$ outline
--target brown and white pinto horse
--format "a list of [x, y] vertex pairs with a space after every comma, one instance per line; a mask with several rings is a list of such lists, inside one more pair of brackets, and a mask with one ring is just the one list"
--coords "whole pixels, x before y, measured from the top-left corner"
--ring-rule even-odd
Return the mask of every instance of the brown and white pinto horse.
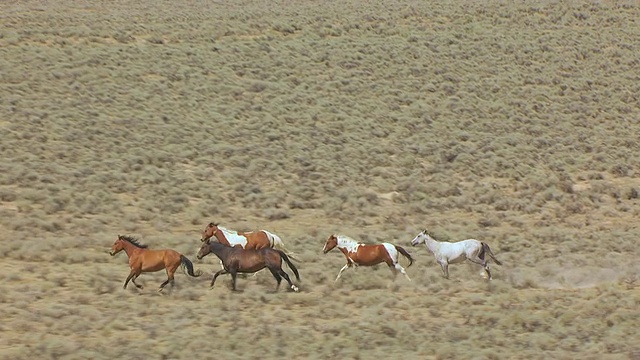
[[272, 248], [282, 250], [289, 258], [300, 261], [291, 252], [286, 249], [283, 242], [280, 237], [266, 230], [261, 230], [253, 232], [243, 232], [227, 229], [212, 222], [207, 225], [202, 234], [201, 238], [201, 242], [207, 242], [214, 236], [219, 243], [231, 247], [237, 247], [249, 250], [253, 249]]
[[401, 247], [387, 242], [379, 244], [369, 244], [359, 243], [353, 239], [343, 235], [331, 234], [324, 245], [323, 251], [325, 254], [336, 247], [345, 255], [347, 262], [339, 272], [335, 280], [336, 281], [340, 278], [343, 271], [347, 268], [353, 266], [373, 266], [384, 262], [390, 267], [395, 277], [399, 271], [411, 281], [405, 270], [399, 263], [399, 254], [405, 256], [410, 262], [407, 268], [413, 263], [413, 259], [409, 253]]

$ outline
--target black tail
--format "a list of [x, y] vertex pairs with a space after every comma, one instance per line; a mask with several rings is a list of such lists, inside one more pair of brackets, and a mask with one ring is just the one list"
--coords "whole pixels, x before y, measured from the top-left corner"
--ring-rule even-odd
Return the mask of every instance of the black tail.
[[297, 269], [293, 264], [285, 252], [281, 250], [273, 249], [278, 252], [282, 258], [288, 265], [289, 267], [293, 272], [297, 280], [300, 281], [300, 278], [299, 273]]
[[408, 259], [410, 262], [407, 268], [411, 266], [412, 265], [414, 260], [413, 259], [409, 253], [403, 248], [399, 246], [395, 245], [394, 245], [397, 251]]
[[488, 244], [481, 242], [482, 246], [482, 250], [491, 257], [492, 260], [498, 265], [502, 265], [502, 264], [495, 256], [492, 252]]
[[190, 276], [195, 277], [199, 277], [203, 273], [199, 270], [195, 272], [194, 273], [194, 268], [192, 263], [188, 258], [183, 255], [181, 255], [180, 260], [181, 258], [181, 263], [187, 270], [187, 272]]

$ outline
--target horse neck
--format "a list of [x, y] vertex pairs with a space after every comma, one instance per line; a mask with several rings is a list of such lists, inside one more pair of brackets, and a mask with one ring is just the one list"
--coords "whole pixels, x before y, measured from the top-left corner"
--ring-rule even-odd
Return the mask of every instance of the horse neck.
[[142, 249], [126, 241], [123, 241], [123, 250], [127, 255], [129, 258], [135, 252]]
[[209, 249], [211, 253], [212, 253], [222, 260], [225, 256], [224, 254], [228, 251], [229, 247], [219, 243], [217, 244], [213, 243], [209, 245]]
[[430, 236], [425, 234], [425, 244], [430, 251], [435, 252], [438, 250], [440, 244], [439, 243], [439, 242], [434, 239]]

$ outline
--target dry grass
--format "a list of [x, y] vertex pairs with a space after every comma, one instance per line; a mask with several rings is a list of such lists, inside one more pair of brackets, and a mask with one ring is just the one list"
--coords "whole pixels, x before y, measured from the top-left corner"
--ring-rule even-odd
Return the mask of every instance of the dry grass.
[[[639, 304], [637, 245], [640, 110], [636, 77], [639, 6], [631, 1], [541, 2], [467, 1], [299, 2], [84, 2], [65, 0], [56, 2], [26, 1], [1, 3], [0, 66], [0, 242], [4, 270], [0, 276], [0, 359], [251, 358], [367, 359], [392, 354], [415, 359], [576, 359], [639, 359], [636, 312]], [[139, 279], [146, 289], [120, 288], [128, 272], [125, 256], [109, 257], [106, 252], [118, 233], [136, 235], [153, 248], [173, 248], [193, 259], [202, 227], [211, 220], [235, 229], [270, 229], [301, 257], [302, 293], [272, 292], [275, 281], [266, 273], [239, 281], [240, 293], [230, 293], [227, 278], [209, 291], [209, 278], [191, 279], [178, 273], [173, 293], [156, 294], [164, 274], [145, 274]], [[336, 231], [368, 242], [391, 241], [410, 249], [417, 263], [407, 271], [414, 281], [395, 280], [384, 267], [349, 269], [337, 285], [332, 281], [345, 260], [338, 252], [321, 255], [324, 239]], [[441, 240], [483, 239], [506, 265], [495, 267], [493, 284], [485, 284], [474, 265], [453, 265], [447, 282], [426, 248], [410, 248], [409, 239], [426, 226]], [[208, 257], [195, 266], [210, 272], [220, 265]]]

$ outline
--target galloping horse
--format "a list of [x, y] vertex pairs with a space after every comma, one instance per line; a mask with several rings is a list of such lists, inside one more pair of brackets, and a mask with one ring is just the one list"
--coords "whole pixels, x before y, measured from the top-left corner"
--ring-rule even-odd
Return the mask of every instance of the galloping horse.
[[503, 265], [500, 261], [496, 259], [488, 244], [474, 239], [469, 239], [456, 242], [440, 242], [435, 240], [425, 229], [416, 236], [411, 242], [412, 247], [424, 242], [426, 246], [434, 255], [436, 260], [441, 266], [445, 278], [449, 279], [448, 265], [461, 262], [467, 260], [480, 265], [484, 268], [489, 280], [492, 280], [492, 275], [486, 257], [487, 254], [497, 265]]
[[149, 250], [146, 245], [138, 243], [137, 239], [129, 236], [119, 235], [117, 239], [112, 246], [109, 255], [114, 256], [121, 251], [124, 250], [128, 257], [131, 271], [125, 281], [123, 288], [126, 289], [127, 285], [130, 280], [140, 290], [144, 287], [135, 282], [136, 278], [143, 272], [154, 272], [166, 269], [168, 279], [160, 285], [159, 292], [170, 282], [173, 288], [174, 280], [174, 274], [178, 267], [182, 265], [187, 269], [189, 275], [193, 277], [197, 277], [201, 275], [201, 271], [194, 272], [193, 263], [183, 255], [173, 250]]
[[298, 260], [293, 254], [286, 249], [283, 242], [279, 236], [265, 230], [261, 230], [254, 232], [241, 232], [227, 229], [212, 222], [207, 225], [202, 234], [201, 238], [201, 242], [205, 242], [214, 236], [221, 244], [233, 247], [239, 247], [245, 249], [253, 249], [272, 248], [284, 251], [291, 259]]
[[409, 253], [401, 247], [387, 242], [379, 244], [368, 244], [360, 243], [346, 236], [331, 234], [324, 245], [323, 251], [325, 254], [336, 247], [343, 253], [348, 263], [342, 267], [335, 280], [336, 281], [340, 278], [343, 271], [347, 268], [353, 266], [372, 266], [383, 262], [387, 264], [392, 271], [395, 279], [398, 270], [411, 281], [405, 270], [399, 263], [399, 254], [405, 256], [410, 262], [407, 268], [413, 263], [413, 259]]
[[210, 253], [214, 253], [223, 263], [223, 269], [215, 273], [210, 286], [213, 287], [217, 277], [223, 274], [231, 274], [232, 278], [232, 289], [236, 291], [236, 279], [237, 273], [254, 273], [265, 268], [268, 268], [277, 281], [276, 291], [278, 290], [283, 277], [288, 282], [291, 289], [296, 292], [299, 290], [297, 286], [293, 284], [288, 274], [282, 268], [282, 259], [286, 262], [295, 275], [297, 280], [300, 281], [298, 270], [292, 263], [283, 251], [270, 248], [254, 249], [245, 250], [241, 248], [231, 247], [215, 242], [207, 240], [201, 247], [197, 255], [197, 259], [201, 259]]

